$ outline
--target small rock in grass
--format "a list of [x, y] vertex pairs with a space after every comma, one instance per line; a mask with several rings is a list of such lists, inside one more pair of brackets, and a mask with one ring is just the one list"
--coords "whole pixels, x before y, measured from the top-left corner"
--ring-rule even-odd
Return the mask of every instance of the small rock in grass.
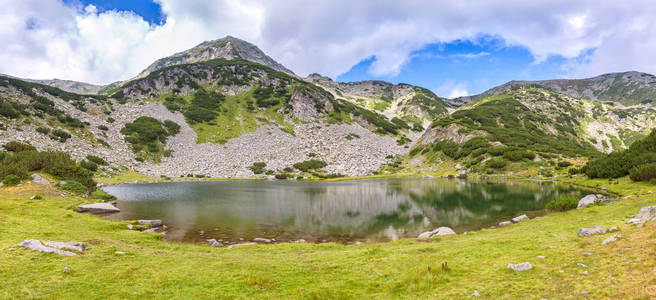
[[251, 242], [247, 242], [249, 243], [245, 243], [233, 244], [229, 246], [228, 245], [228, 249], [235, 247], [248, 246], [257, 245], [257, 243]]
[[253, 242], [259, 243], [263, 243], [268, 244], [272, 242], [270, 239], [262, 238], [255, 238], [254, 237]]
[[223, 244], [217, 241], [214, 241], [214, 242], [210, 244], [210, 246], [215, 247], [223, 247]]
[[524, 220], [529, 220], [528, 216], [524, 214], [519, 216], [518, 216], [512, 219], [512, 222], [517, 223]]
[[436, 236], [438, 236], [456, 234], [451, 228], [447, 227], [440, 227], [434, 230], [421, 233], [417, 238], [422, 239], [430, 238]]
[[510, 221], [502, 221], [504, 222], [500, 222], [498, 225], [499, 227], [503, 227], [507, 226], [512, 225], [512, 222]]
[[68, 267], [64, 267], [63, 271], [67, 273], [68, 272], [70, 272], [70, 268]]
[[612, 242], [614, 242], [624, 237], [620, 234], [616, 234], [606, 238], [603, 242], [602, 240], [602, 245], [606, 245]]
[[587, 290], [582, 290], [581, 294], [582, 293], [583, 294], [587, 294], [590, 292]]
[[621, 248], [621, 250], [622, 252], [627, 251], [632, 249], [630, 248]]
[[114, 254], [119, 255], [125, 255], [126, 253], [122, 251], [115, 251]]
[[585, 264], [581, 263], [577, 263], [578, 266], [586, 268], [589, 267]]
[[611, 227], [608, 229], [608, 232], [612, 232], [620, 230], [615, 226]]
[[589, 256], [594, 255], [590, 252], [583, 252], [582, 255]]
[[587, 275], [590, 273], [586, 270], [582, 272], [582, 274]]
[[528, 262], [523, 262], [525, 263], [515, 264], [511, 264], [513, 263], [508, 264], [507, 268], [510, 269], [511, 269], [516, 272], [525, 271], [532, 269], [534, 267]]
[[162, 221], [157, 219], [155, 220], [137, 220], [138, 224], [144, 226], [149, 225], [153, 227], [158, 227], [163, 225]]
[[48, 180], [35, 173], [31, 175], [32, 179], [33, 182], [38, 184], [45, 185], [49, 185], [50, 183]]
[[74, 250], [79, 252], [83, 252], [84, 250], [84, 243], [80, 242], [63, 242], [49, 241], [45, 241], [44, 244], [46, 246], [55, 248], [60, 249], [65, 249]]
[[550, 249], [554, 249], [558, 247], [555, 246], [549, 246]]
[[480, 295], [478, 291], [476, 290], [475, 289], [472, 295], [472, 296], [479, 297]]
[[565, 271], [563, 270], [559, 270], [560, 273], [565, 273]]
[[537, 258], [543, 259], [547, 258], [546, 257], [542, 255], [538, 255]]
[[598, 234], [602, 234], [606, 233], [606, 229], [603, 228], [599, 226], [598, 226], [594, 228], [580, 228], [578, 232], [578, 235], [582, 237], [584, 236], [588, 236]]

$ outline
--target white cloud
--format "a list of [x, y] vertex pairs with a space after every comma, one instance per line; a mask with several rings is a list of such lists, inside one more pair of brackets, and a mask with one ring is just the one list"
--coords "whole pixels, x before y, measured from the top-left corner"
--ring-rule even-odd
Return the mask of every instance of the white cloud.
[[651, 9], [654, 2], [633, 0], [605, 2], [586, 0], [573, 2], [564, 0], [546, 1], [491, 1], [458, 0], [442, 1], [416, 0], [403, 1], [301, 0], [226, 0], [212, 1], [158, 0], [166, 17], [166, 23], [152, 26], [133, 13], [109, 11], [98, 14], [95, 7], [69, 6], [58, 0], [0, 0], [0, 72], [30, 78], [64, 78], [96, 83], [107, 83], [132, 77], [156, 59], [190, 48], [203, 41], [219, 38], [229, 34], [253, 42], [274, 58], [300, 75], [317, 72], [333, 77], [345, 72], [363, 59], [376, 57], [369, 71], [372, 75], [397, 75], [414, 52], [432, 43], [473, 39], [485, 35], [503, 39], [508, 46], [525, 46], [539, 63], [551, 55], [559, 55], [573, 60], [568, 66], [570, 76], [587, 76], [610, 71], [639, 70], [656, 74], [656, 36], [652, 33], [656, 25], [656, 9]]
[[449, 98], [451, 99], [463, 96], [468, 96], [470, 95], [467, 88], [467, 84], [463, 82], [456, 82], [449, 80], [439, 87], [434, 91], [438, 96]]

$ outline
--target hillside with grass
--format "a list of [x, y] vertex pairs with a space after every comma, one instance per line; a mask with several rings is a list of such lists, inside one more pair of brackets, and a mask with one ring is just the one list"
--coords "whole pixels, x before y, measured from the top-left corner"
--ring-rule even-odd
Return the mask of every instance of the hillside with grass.
[[640, 138], [645, 137], [654, 126], [656, 111], [651, 108], [638, 109], [634, 108], [622, 108], [585, 99], [572, 97], [547, 90], [535, 88], [515, 88], [503, 94], [488, 97], [462, 107], [450, 114], [437, 118], [424, 134], [419, 142], [409, 153], [409, 160], [420, 161], [427, 166], [442, 165], [456, 165], [460, 173], [474, 173], [483, 174], [504, 173], [510, 171], [533, 170], [537, 173], [549, 175], [572, 164], [579, 164], [590, 158], [598, 157], [604, 153], [623, 150]]

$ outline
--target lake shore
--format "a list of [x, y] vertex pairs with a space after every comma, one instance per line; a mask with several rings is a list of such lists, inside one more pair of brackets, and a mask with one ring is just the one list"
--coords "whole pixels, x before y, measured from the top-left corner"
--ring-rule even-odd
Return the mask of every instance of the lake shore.
[[[88, 199], [67, 195], [53, 187], [26, 183], [21, 186], [0, 189], [0, 259], [4, 262], [0, 267], [0, 297], [81, 298], [80, 290], [85, 289], [84, 298], [242, 297], [259, 298], [396, 298], [403, 297], [426, 298], [465, 298], [477, 291], [482, 297], [497, 298], [643, 298], [655, 296], [653, 258], [656, 253], [656, 222], [649, 222], [640, 228], [625, 222], [642, 207], [656, 204], [653, 185], [632, 182], [626, 177], [610, 184], [608, 180], [589, 180], [581, 178], [563, 178], [564, 182], [592, 187], [602, 186], [622, 197], [619, 201], [561, 213], [555, 213], [507, 227], [440, 237], [429, 241], [409, 239], [378, 244], [345, 245], [337, 244], [286, 243], [274, 245], [259, 245], [229, 249], [182, 243], [162, 242], [161, 235], [124, 230], [128, 222], [109, 221], [97, 216], [76, 213], [73, 209]], [[88, 248], [77, 258], [35, 252], [15, 246], [24, 239], [86, 242]], [[581, 237], [577, 236], [578, 228], [617, 226], [624, 238], [609, 245], [600, 244], [609, 234]], [[533, 269], [517, 273], [507, 269], [507, 263], [531, 262]], [[41, 195], [43, 200], [28, 199], [35, 194]], [[447, 261], [448, 268], [440, 268]]]

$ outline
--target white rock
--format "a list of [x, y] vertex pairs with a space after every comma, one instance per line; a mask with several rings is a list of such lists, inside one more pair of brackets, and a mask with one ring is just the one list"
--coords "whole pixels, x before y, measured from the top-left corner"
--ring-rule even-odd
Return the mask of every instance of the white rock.
[[605, 198], [605, 196], [600, 194], [589, 194], [579, 200], [579, 202], [577, 206], [577, 210], [578, 209], [594, 204], [594, 203], [599, 201], [604, 198]]
[[432, 231], [428, 231], [420, 234], [417, 238], [423, 239], [430, 238], [436, 236], [438, 236], [456, 234], [451, 228], [447, 227], [440, 227]]
[[228, 249], [235, 247], [248, 246], [257, 245], [257, 243], [253, 242], [249, 242], [247, 243], [243, 243], [235, 244], [228, 246]]
[[77, 211], [83, 213], [81, 212], [85, 212], [95, 214], [101, 214], [110, 213], [121, 212], [119, 211], [121, 210], [109, 203], [91, 203], [93, 204], [88, 204], [80, 205], [77, 207]]
[[518, 216], [512, 219], [512, 222], [517, 223], [523, 220], [529, 220], [528, 216], [524, 214], [519, 216]]
[[18, 244], [18, 246], [22, 247], [26, 247], [32, 250], [40, 252], [49, 253], [56, 253], [61, 255], [72, 256], [77, 256], [78, 254], [68, 251], [58, 249], [44, 246], [40, 241], [36, 240], [25, 240]]
[[580, 228], [578, 232], [578, 235], [582, 237], [584, 236], [588, 236], [598, 234], [602, 234], [606, 233], [606, 229], [603, 228], [599, 226], [598, 226], [594, 228]]
[[523, 262], [525, 263], [515, 264], [511, 264], [513, 263], [508, 264], [507, 268], [510, 269], [511, 269], [516, 272], [525, 271], [532, 269], [534, 267], [528, 262]]
[[45, 241], [44, 244], [46, 246], [55, 248], [60, 249], [65, 249], [74, 250], [79, 252], [83, 252], [85, 248], [84, 243], [80, 242], [65, 242], [49, 241]]

